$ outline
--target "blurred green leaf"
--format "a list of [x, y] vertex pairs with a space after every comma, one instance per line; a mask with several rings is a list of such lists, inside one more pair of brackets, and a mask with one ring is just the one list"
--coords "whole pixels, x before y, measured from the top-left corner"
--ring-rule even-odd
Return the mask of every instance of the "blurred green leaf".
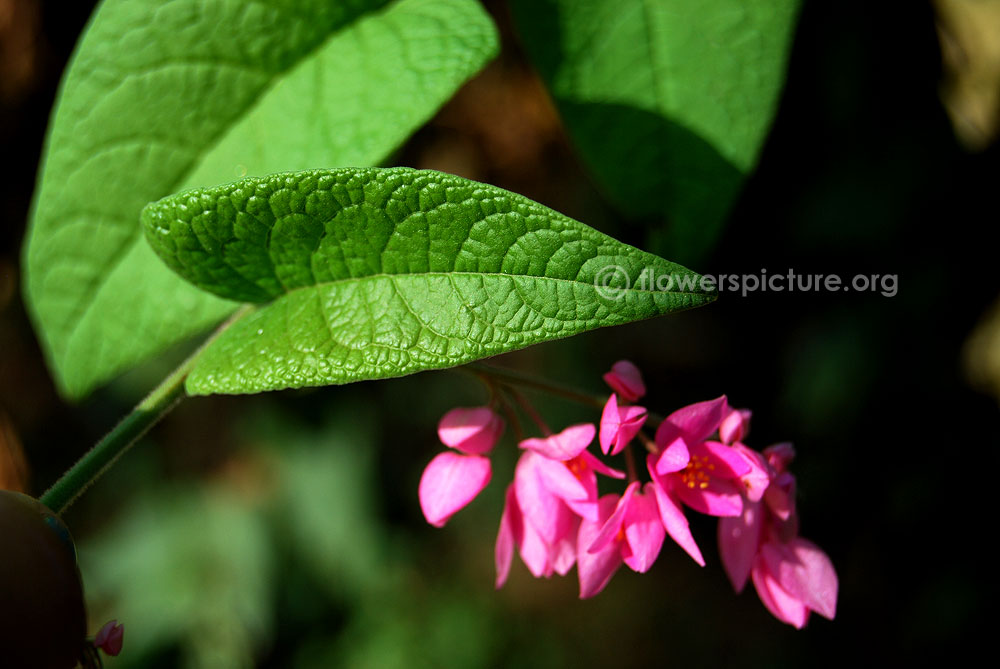
[[56, 380], [65, 394], [78, 398], [117, 373], [222, 319], [235, 305], [195, 290], [162, 267], [141, 239], [138, 213], [146, 203], [186, 187], [220, 184], [245, 175], [322, 166], [377, 164], [388, 156], [498, 50], [494, 25], [475, 0], [401, 0], [384, 8], [385, 0], [287, 0], [275, 3], [186, 0], [106, 0], [98, 8], [66, 74], [51, 123], [25, 250], [26, 297]]
[[696, 262], [712, 246], [747, 173], [752, 170], [772, 121], [783, 82], [799, 0], [638, 0], [515, 0], [512, 6], [517, 27], [528, 52], [550, 89], [583, 160], [620, 209], [636, 217], [665, 218], [668, 224], [665, 245], [656, 249], [686, 262]]
[[280, 492], [274, 501], [274, 519], [279, 535], [293, 548], [299, 559], [334, 597], [357, 596], [388, 580], [390, 571], [379, 511], [379, 498], [373, 486], [376, 479], [374, 438], [367, 426], [376, 422], [368, 407], [356, 403], [348, 410], [343, 406], [330, 421], [318, 430], [286, 417], [259, 417], [248, 422], [255, 441], [265, 444], [280, 486]]
[[184, 487], [164, 490], [133, 502], [134, 506], [106, 534], [81, 546], [81, 561], [86, 578], [88, 599], [113, 601], [114, 616], [126, 623], [126, 650], [113, 666], [145, 666], [146, 658], [167, 647], [179, 645], [185, 668], [222, 669], [253, 666], [254, 653], [266, 645], [272, 624], [272, 594], [270, 590], [273, 556], [266, 525], [245, 501], [224, 490]]
[[[455, 365], [604, 326], [620, 324], [709, 303], [715, 297], [696, 288], [697, 275], [684, 268], [624, 244], [514, 193], [438, 172], [371, 168], [314, 171], [249, 179], [219, 187], [191, 191], [153, 203], [142, 212], [150, 244], [170, 267], [194, 284], [226, 298], [268, 303], [236, 321], [203, 351], [188, 378], [186, 387], [191, 394], [241, 393], [392, 377]], [[691, 278], [693, 288], [641, 286], [640, 277], [648, 275]], [[611, 293], [596, 284], [602, 278], [614, 279]]]

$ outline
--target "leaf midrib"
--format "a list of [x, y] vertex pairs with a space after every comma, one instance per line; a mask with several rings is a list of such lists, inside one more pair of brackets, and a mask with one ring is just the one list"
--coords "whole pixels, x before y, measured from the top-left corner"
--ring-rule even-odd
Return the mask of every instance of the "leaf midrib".
[[[314, 283], [289, 289], [268, 302], [252, 303], [258, 306], [265, 306], [285, 297], [299, 292], [317, 288], [327, 287], [354, 282], [361, 282], [371, 279], [388, 279], [392, 281], [410, 277], [440, 277], [449, 278], [457, 276], [496, 277], [502, 277], [510, 279], [516, 279], [520, 278], [542, 280], [576, 285], [589, 286], [596, 291], [598, 287], [591, 281], [582, 281], [578, 279], [567, 279], [526, 274], [513, 274], [501, 272], [439, 271], [430, 271], [426, 272], [388, 273], [383, 272]], [[710, 293], [667, 290], [645, 290], [632, 287], [626, 288], [606, 287], [611, 290], [643, 294], [663, 294], [698, 297], [709, 299], [714, 299], [714, 295]]]

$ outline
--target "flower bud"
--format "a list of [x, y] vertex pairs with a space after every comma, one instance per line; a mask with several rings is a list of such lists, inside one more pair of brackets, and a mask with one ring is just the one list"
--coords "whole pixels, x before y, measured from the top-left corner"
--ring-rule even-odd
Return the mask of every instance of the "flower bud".
[[634, 402], [646, 394], [646, 388], [639, 370], [634, 364], [626, 360], [620, 360], [613, 365], [611, 371], [603, 375], [604, 380], [625, 402]]
[[445, 414], [439, 422], [438, 432], [441, 442], [446, 445], [468, 455], [485, 455], [496, 445], [504, 429], [504, 420], [488, 407], [476, 407], [474, 408], [456, 408]]

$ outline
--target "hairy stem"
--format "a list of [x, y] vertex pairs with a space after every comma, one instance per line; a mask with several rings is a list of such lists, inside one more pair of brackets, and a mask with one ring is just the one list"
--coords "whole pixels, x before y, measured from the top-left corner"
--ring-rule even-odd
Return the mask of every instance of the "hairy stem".
[[186, 396], [184, 389], [184, 381], [203, 350], [228, 327], [253, 307], [245, 306], [219, 327], [205, 343], [172, 372], [109, 433], [86, 453], [41, 496], [40, 501], [57, 514], [61, 514], [70, 506], [99, 478], [143, 435]]

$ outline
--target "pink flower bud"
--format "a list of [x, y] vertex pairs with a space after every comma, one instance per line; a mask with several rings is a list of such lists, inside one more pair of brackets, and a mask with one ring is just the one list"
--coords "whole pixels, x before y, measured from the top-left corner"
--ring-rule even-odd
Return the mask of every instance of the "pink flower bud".
[[604, 380], [625, 402], [634, 402], [646, 394], [646, 388], [639, 370], [634, 364], [626, 360], [620, 360], [613, 365], [611, 371], [603, 375]]
[[123, 643], [123, 625], [116, 620], [111, 620], [102, 627], [97, 634], [94, 641], [94, 646], [100, 649], [106, 654], [110, 656], [117, 656], [121, 651]]
[[751, 411], [746, 409], [733, 409], [725, 417], [719, 427], [719, 433], [720, 439], [723, 443], [731, 445], [744, 440], [749, 430], [749, 423], [751, 416]]
[[456, 408], [445, 414], [439, 422], [438, 433], [442, 443], [463, 453], [470, 455], [485, 455], [496, 445], [504, 429], [504, 420], [488, 407], [476, 407], [474, 408]]
[[783, 442], [768, 447], [763, 450], [763, 454], [766, 458], [769, 464], [778, 473], [784, 472], [795, 456], [795, 451], [793, 445], [789, 442]]

